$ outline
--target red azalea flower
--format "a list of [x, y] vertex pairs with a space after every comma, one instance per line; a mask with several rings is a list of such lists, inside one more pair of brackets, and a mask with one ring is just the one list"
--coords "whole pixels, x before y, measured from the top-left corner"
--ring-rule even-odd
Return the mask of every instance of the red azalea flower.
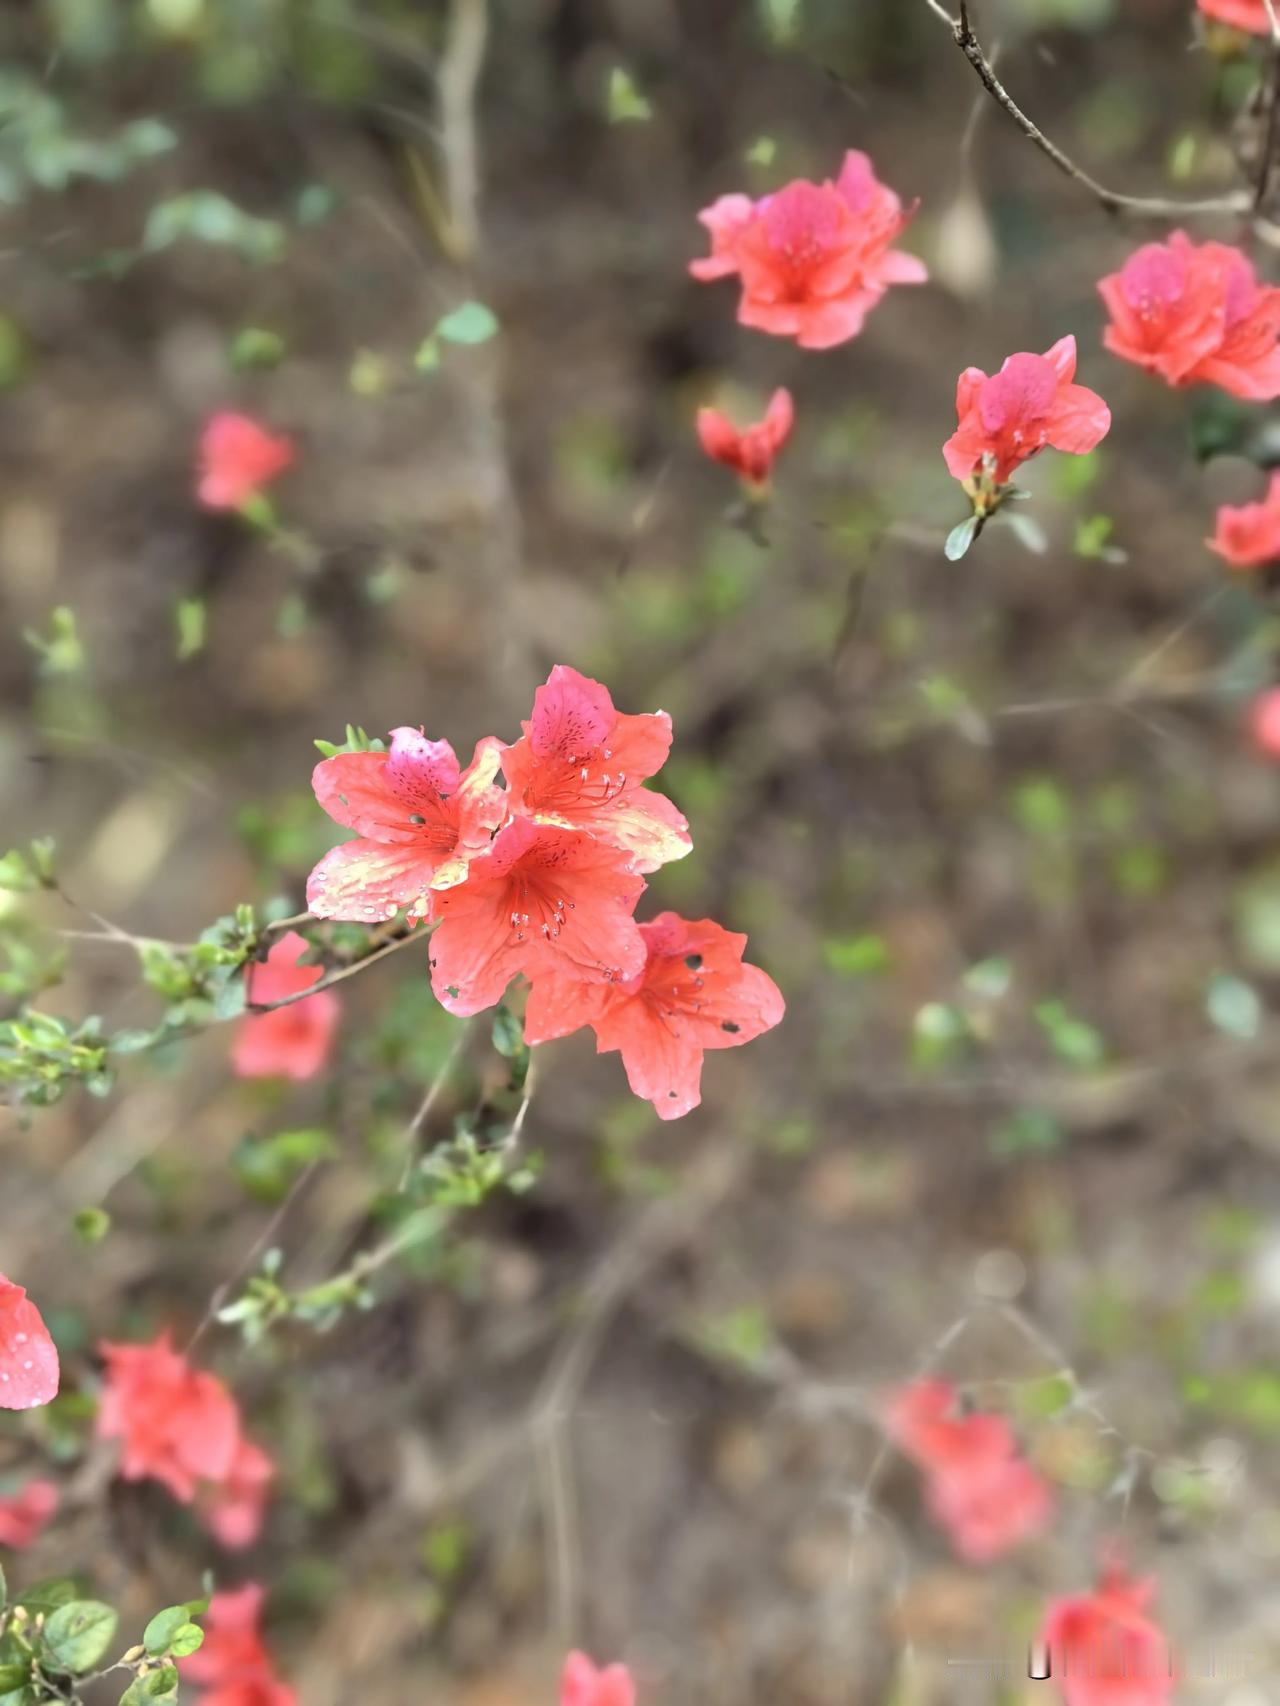
[[1006, 1418], [996, 1413], [962, 1410], [954, 1386], [941, 1379], [920, 1379], [888, 1397], [879, 1408], [882, 1422], [895, 1444], [925, 1472], [925, 1507], [946, 1533], [958, 1555], [973, 1563], [989, 1562], [1044, 1530], [1056, 1506], [1051, 1486], [1018, 1454], [1015, 1436]]
[[247, 1584], [238, 1590], [215, 1593], [201, 1621], [206, 1637], [198, 1651], [176, 1661], [182, 1680], [202, 1689], [201, 1706], [295, 1706], [296, 1694], [279, 1679], [273, 1659], [259, 1632], [264, 1590], [256, 1584]]
[[173, 1349], [168, 1331], [152, 1343], [140, 1345], [104, 1343], [100, 1348], [108, 1366], [97, 1420], [100, 1437], [121, 1440], [120, 1474], [127, 1480], [158, 1479], [181, 1503], [196, 1503], [210, 1530], [228, 1546], [243, 1546], [257, 1536], [273, 1466], [266, 1455], [244, 1435], [239, 1409], [233, 1396], [214, 1375], [193, 1369], [185, 1357]]
[[1049, 1605], [1039, 1638], [1049, 1649], [1053, 1673], [1058, 1678], [1067, 1706], [1164, 1706], [1176, 1682], [1169, 1646], [1161, 1630], [1146, 1613], [1154, 1588], [1153, 1581], [1130, 1581], [1120, 1568], [1111, 1568], [1093, 1593], [1056, 1599]]
[[273, 435], [248, 415], [225, 410], [214, 415], [207, 423], [200, 440], [198, 500], [211, 509], [236, 509], [293, 463], [296, 451], [290, 438]]
[[626, 852], [580, 832], [519, 817], [497, 834], [490, 851], [471, 861], [464, 882], [437, 895], [435, 911], [439, 921], [431, 939], [432, 984], [437, 998], [449, 1013], [471, 1015], [497, 1003], [516, 974], [532, 977], [559, 969], [574, 979], [602, 982], [626, 980], [644, 964], [644, 941], [631, 913], [645, 885]]
[[1231, 564], [1240, 568], [1255, 568], [1280, 559], [1280, 471], [1272, 473], [1265, 498], [1261, 501], [1241, 506], [1223, 506], [1218, 509], [1214, 536], [1208, 541], [1209, 547]]
[[1280, 686], [1266, 690], [1255, 698], [1250, 709], [1249, 724], [1253, 740], [1260, 751], [1269, 758], [1280, 758]]
[[710, 458], [731, 468], [750, 485], [760, 487], [767, 484], [775, 458], [790, 434], [794, 419], [793, 400], [788, 390], [780, 388], [774, 392], [763, 419], [739, 431], [723, 413], [713, 408], [701, 408], [697, 415], [697, 431], [702, 448]]
[[[248, 1078], [279, 1076], [301, 1081], [314, 1076], [322, 1069], [329, 1054], [340, 1013], [339, 997], [327, 990], [267, 1013], [249, 1014], [238, 1023], [232, 1051], [232, 1067], [238, 1076]], [[308, 941], [295, 931], [288, 931], [273, 944], [264, 963], [250, 965], [247, 974], [247, 1001], [269, 1003], [313, 986], [324, 975], [322, 967], [298, 965], [299, 956], [309, 948]]]
[[636, 1695], [634, 1682], [627, 1668], [619, 1662], [600, 1669], [583, 1653], [574, 1650], [567, 1656], [562, 1674], [560, 1693], [560, 1706], [634, 1706]]
[[263, 1449], [247, 1438], [241, 1437], [225, 1478], [210, 1489], [202, 1501], [202, 1517], [210, 1531], [227, 1549], [240, 1550], [254, 1542], [261, 1530], [272, 1481], [275, 1475], [275, 1465]]
[[522, 722], [523, 737], [501, 752], [512, 812], [540, 823], [579, 830], [632, 856], [635, 869], [645, 874], [687, 853], [692, 847], [687, 821], [666, 797], [641, 786], [664, 764], [672, 741], [671, 719], [665, 712], [627, 716], [616, 711], [607, 688], [567, 666], [557, 665], [535, 695], [532, 719]]
[[318, 763], [311, 781], [320, 806], [339, 824], [357, 831], [357, 838], [332, 850], [314, 869], [307, 883], [308, 907], [315, 916], [380, 923], [404, 907], [411, 919], [430, 917], [432, 892], [463, 880], [468, 860], [486, 847], [507, 816], [507, 798], [495, 784], [502, 744], [489, 737], [478, 743], [471, 765], [463, 772], [449, 742], [428, 740], [421, 730], [402, 726], [391, 733], [389, 751], [340, 754]]
[[37, 1479], [29, 1482], [15, 1495], [0, 1498], [0, 1545], [21, 1551], [35, 1542], [56, 1514], [60, 1497], [58, 1487], [50, 1481]]
[[201, 1484], [222, 1482], [230, 1471], [240, 1440], [240, 1417], [234, 1398], [214, 1375], [193, 1370], [184, 1357], [173, 1349], [167, 1330], [149, 1345], [105, 1343], [100, 1347], [108, 1368], [98, 1416], [99, 1436], [122, 1441], [120, 1472], [126, 1480], [157, 1479], [181, 1502], [192, 1503]]
[[620, 1050], [632, 1092], [653, 1104], [660, 1119], [678, 1118], [699, 1104], [703, 1052], [745, 1044], [781, 1022], [784, 1001], [774, 982], [759, 968], [742, 962], [747, 936], [729, 932], [710, 920], [689, 922], [668, 911], [639, 927], [645, 953], [645, 963], [624, 979], [609, 985], [587, 984], [556, 969], [534, 976], [526, 1012], [525, 1038], [531, 1045], [562, 1037], [588, 1024], [596, 1033], [598, 1053]]
[[47, 1405], [58, 1394], [60, 1374], [58, 1354], [41, 1316], [24, 1289], [0, 1275], [0, 1409], [24, 1410]]
[[1182, 231], [1173, 231], [1166, 244], [1147, 244], [1135, 252], [1118, 273], [1105, 277], [1098, 286], [1111, 317], [1103, 342], [1112, 353], [1163, 376], [1172, 386], [1205, 381], [1247, 400], [1268, 400], [1280, 395], [1280, 289], [1259, 285], [1252, 264], [1240, 250], [1214, 241], [1196, 245]]
[[989, 470], [995, 485], [1003, 485], [1020, 465], [1047, 446], [1081, 455], [1093, 449], [1109, 431], [1111, 417], [1107, 405], [1095, 392], [1073, 383], [1076, 366], [1076, 342], [1067, 335], [1042, 356], [1023, 352], [1008, 357], [997, 374], [989, 376], [979, 368], [967, 368], [960, 376], [957, 391], [958, 429], [942, 448], [951, 475], [964, 482]]
[[993, 1561], [1047, 1529], [1056, 1508], [1051, 1485], [1021, 1457], [975, 1461], [971, 1466], [926, 1477], [925, 1502], [931, 1515], [947, 1535], [957, 1556], [977, 1565]]
[[1246, 32], [1264, 36], [1271, 34], [1271, 23], [1265, 0], [1198, 0], [1199, 10], [1206, 16]]
[[712, 235], [712, 255], [691, 263], [690, 272], [702, 281], [738, 273], [742, 289], [738, 322], [775, 335], [794, 337], [801, 347], [819, 349], [842, 343], [860, 333], [867, 312], [878, 302], [890, 285], [923, 282], [928, 274], [919, 259], [890, 247], [909, 220], [896, 194], [877, 181], [869, 158], [858, 151], [846, 152], [839, 179], [818, 184], [799, 179], [754, 203], [744, 196], [724, 196], [698, 216]]

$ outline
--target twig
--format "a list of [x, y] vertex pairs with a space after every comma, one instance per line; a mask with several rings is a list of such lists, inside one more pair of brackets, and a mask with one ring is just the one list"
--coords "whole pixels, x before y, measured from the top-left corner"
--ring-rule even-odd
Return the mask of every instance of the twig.
[[1265, 203], [1280, 135], [1280, 16], [1277, 12], [1275, 0], [1264, 0], [1270, 26], [1271, 37], [1269, 102], [1265, 135], [1258, 163], [1253, 202], [1253, 210], [1255, 214], [1261, 211]]
[[475, 119], [475, 98], [488, 36], [487, 0], [453, 0], [447, 37], [439, 68], [438, 81], [443, 158], [452, 258], [462, 263], [472, 260], [478, 247], [480, 234], [478, 149]]
[[465, 1021], [461, 1026], [448, 1055], [428, 1087], [413, 1117], [406, 1128], [404, 1139], [406, 1153], [398, 1188], [401, 1193], [407, 1188], [418, 1153], [417, 1137], [428, 1120], [466, 1043], [470, 1027], [469, 1021]]
[[428, 940], [431, 929], [421, 930], [411, 928], [405, 934], [396, 936], [379, 948], [352, 963], [329, 972], [318, 981], [310, 986], [265, 1003], [247, 1002], [246, 1011], [251, 1014], [264, 1014], [306, 999], [342, 981], [378, 961], [398, 951], [410, 943]]
[[1197, 214], [1247, 213], [1253, 204], [1253, 196], [1245, 191], [1203, 199], [1181, 199], [1135, 196], [1109, 189], [1081, 167], [1045, 135], [1013, 99], [1000, 80], [971, 25], [968, 0], [960, 0], [959, 17], [954, 17], [936, 0], [924, 0], [933, 14], [947, 23], [954, 40], [990, 95], [1028, 137], [1054, 164], [1059, 171], [1088, 191], [1109, 214], [1125, 213], [1145, 217], [1166, 218]]

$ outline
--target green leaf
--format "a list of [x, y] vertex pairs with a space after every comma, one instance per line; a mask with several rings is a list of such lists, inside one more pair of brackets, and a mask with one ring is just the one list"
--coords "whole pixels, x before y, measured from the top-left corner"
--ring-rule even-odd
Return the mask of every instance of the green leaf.
[[176, 1667], [168, 1664], [157, 1669], [137, 1676], [120, 1698], [119, 1706], [155, 1706], [155, 1702], [176, 1700], [179, 1678]]
[[156, 1613], [147, 1624], [143, 1632], [142, 1643], [148, 1655], [153, 1658], [163, 1656], [172, 1650], [174, 1642], [181, 1631], [194, 1627], [190, 1620], [194, 1602], [186, 1602], [163, 1609]]
[[648, 121], [652, 116], [652, 106], [636, 85], [630, 73], [623, 66], [615, 65], [610, 71], [606, 94], [606, 117], [611, 124]]
[[230, 358], [233, 366], [238, 369], [265, 369], [277, 366], [285, 355], [285, 342], [281, 334], [269, 329], [250, 326], [241, 329], [236, 333], [231, 345]]
[[970, 548], [977, 534], [979, 519], [978, 515], [971, 515], [955, 526], [947, 536], [944, 547], [945, 557], [951, 561], [957, 561], [964, 557]]
[[188, 1657], [202, 1646], [205, 1638], [204, 1631], [198, 1624], [188, 1621], [175, 1633], [170, 1644], [170, 1653], [176, 1658]]
[[19, 1595], [16, 1603], [33, 1614], [47, 1614], [76, 1600], [78, 1591], [75, 1582], [71, 1578], [55, 1577], [40, 1579]]
[[520, 1021], [508, 1009], [500, 1005], [495, 1011], [492, 1029], [492, 1039], [495, 1049], [506, 1058], [515, 1058], [525, 1048]]
[[175, 617], [177, 637], [177, 659], [185, 661], [198, 654], [205, 646], [207, 608], [204, 600], [197, 597], [180, 600], [175, 608]]
[[0, 1701], [6, 1697], [25, 1690], [31, 1676], [31, 1664], [13, 1663], [0, 1664]]
[[73, 1227], [78, 1238], [86, 1245], [94, 1245], [101, 1242], [108, 1234], [111, 1224], [110, 1216], [102, 1208], [90, 1206], [78, 1210], [73, 1217]]
[[447, 342], [459, 345], [475, 346], [488, 341], [500, 330], [498, 320], [491, 310], [481, 302], [468, 300], [442, 317], [434, 329], [434, 336]]
[[118, 1615], [114, 1609], [101, 1602], [90, 1600], [74, 1600], [61, 1606], [49, 1616], [42, 1634], [43, 1644], [50, 1658], [58, 1668], [76, 1675], [92, 1670], [101, 1660], [114, 1640], [118, 1624]]
[[1259, 1031], [1263, 1014], [1262, 1003], [1255, 989], [1240, 978], [1228, 973], [1218, 973], [1210, 981], [1206, 996], [1206, 1013], [1212, 1023], [1222, 1032], [1247, 1041], [1255, 1038]]

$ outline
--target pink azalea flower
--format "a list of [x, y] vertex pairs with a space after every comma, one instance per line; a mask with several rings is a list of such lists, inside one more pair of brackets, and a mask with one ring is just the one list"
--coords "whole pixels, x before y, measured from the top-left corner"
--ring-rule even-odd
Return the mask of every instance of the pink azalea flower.
[[200, 440], [198, 497], [203, 506], [214, 509], [235, 509], [262, 489], [295, 461], [295, 449], [290, 438], [273, 435], [248, 415], [230, 411], [217, 412], [207, 423]]
[[588, 1024], [596, 1033], [598, 1053], [620, 1050], [632, 1092], [650, 1101], [661, 1119], [679, 1118], [699, 1104], [704, 1052], [748, 1043], [781, 1021], [785, 1009], [781, 993], [764, 971], [742, 961], [747, 939], [709, 920], [689, 922], [668, 911], [639, 927], [645, 950], [645, 963], [627, 978], [609, 983], [585, 982], [553, 966], [536, 973], [526, 1009], [525, 1038], [532, 1045], [562, 1037]]
[[1280, 559], [1280, 470], [1271, 475], [1266, 495], [1263, 500], [1241, 506], [1221, 506], [1217, 513], [1215, 534], [1208, 542], [1210, 548], [1235, 567], [1244, 569], [1260, 567]]
[[891, 246], [909, 221], [896, 194], [878, 181], [867, 155], [852, 150], [846, 154], [838, 180], [817, 184], [799, 179], [754, 203], [744, 196], [724, 196], [698, 216], [713, 238], [711, 256], [691, 263], [692, 275], [704, 281], [737, 274], [741, 285], [738, 322], [774, 335], [793, 337], [802, 348], [823, 349], [849, 340], [861, 331], [866, 315], [891, 285], [923, 282], [928, 277], [923, 262]]
[[722, 412], [712, 408], [701, 408], [697, 415], [697, 431], [702, 448], [710, 458], [732, 469], [750, 486], [760, 488], [768, 483], [775, 458], [790, 434], [794, 419], [793, 401], [790, 392], [781, 388], [775, 391], [763, 418], [740, 431]]
[[953, 1385], [941, 1379], [921, 1379], [887, 1396], [879, 1411], [888, 1436], [925, 1474], [925, 1506], [948, 1537], [957, 1555], [975, 1564], [992, 1561], [1047, 1529], [1056, 1503], [1050, 1486], [1019, 1454], [1015, 1437], [1006, 1418], [996, 1413], [962, 1409]]
[[57, 1485], [47, 1480], [36, 1479], [29, 1482], [16, 1494], [0, 1498], [0, 1546], [20, 1550], [34, 1544], [56, 1514], [60, 1497]]
[[1258, 695], [1250, 706], [1249, 725], [1253, 740], [1259, 751], [1269, 758], [1275, 759], [1280, 758], [1280, 687], [1273, 687]]
[[260, 1628], [264, 1592], [260, 1586], [250, 1583], [236, 1590], [225, 1590], [214, 1594], [201, 1621], [206, 1637], [198, 1651], [176, 1661], [182, 1681], [201, 1689], [200, 1706], [296, 1706], [296, 1693], [279, 1679], [273, 1659], [262, 1638]]
[[1053, 1670], [1067, 1706], [1165, 1706], [1176, 1682], [1168, 1642], [1146, 1610], [1154, 1590], [1153, 1581], [1130, 1581], [1121, 1570], [1112, 1567], [1092, 1593], [1055, 1599], [1047, 1609], [1039, 1640], [1048, 1646]]
[[523, 737], [501, 751], [511, 811], [539, 823], [575, 829], [631, 855], [636, 870], [646, 874], [688, 853], [692, 845], [686, 820], [668, 798], [643, 786], [664, 764], [672, 741], [671, 719], [665, 712], [631, 715], [617, 712], [607, 688], [566, 665], [557, 665], [535, 695], [532, 719], [522, 723]]
[[1264, 36], [1271, 34], [1271, 24], [1265, 0], [1197, 0], [1200, 12], [1210, 18], [1249, 33]]
[[404, 907], [410, 919], [431, 917], [433, 893], [463, 880], [469, 860], [487, 847], [509, 811], [506, 795], [495, 783], [503, 747], [491, 737], [479, 741], [470, 766], [463, 772], [449, 742], [429, 740], [421, 730], [403, 726], [391, 732], [389, 751], [342, 753], [317, 764], [311, 781], [319, 803], [334, 821], [357, 832], [357, 838], [330, 851], [314, 869], [307, 883], [308, 908], [318, 917], [381, 923]]
[[1092, 450], [1109, 431], [1111, 416], [1106, 404], [1095, 392], [1073, 383], [1076, 366], [1076, 341], [1069, 335], [1058, 341], [1044, 356], [1023, 352], [1010, 356], [993, 377], [978, 368], [967, 368], [960, 376], [957, 391], [958, 429], [942, 448], [949, 471], [957, 480], [989, 479], [997, 488], [1007, 482], [1019, 466], [1048, 446], [1077, 455]]
[[470, 861], [465, 882], [439, 893], [435, 908], [438, 921], [430, 945], [433, 990], [445, 1010], [461, 1015], [471, 1015], [497, 1003], [515, 975], [535, 978], [561, 970], [573, 978], [604, 982], [623, 981], [642, 969], [645, 943], [631, 914], [645, 885], [628, 854], [577, 829], [547, 825], [519, 816], [499, 833], [488, 852]]
[[1210, 382], [1245, 400], [1270, 400], [1280, 395], [1280, 289], [1259, 285], [1252, 263], [1239, 249], [1213, 241], [1196, 245], [1182, 231], [1174, 231], [1165, 244], [1147, 244], [1133, 253], [1120, 271], [1102, 279], [1098, 287], [1112, 319], [1103, 336], [1109, 351], [1163, 377], [1170, 385]]
[[636, 1695], [634, 1682], [626, 1666], [617, 1663], [599, 1669], [584, 1653], [573, 1651], [567, 1656], [562, 1674], [559, 1706], [634, 1706]]
[[[245, 1015], [238, 1023], [232, 1050], [233, 1069], [240, 1078], [284, 1077], [300, 1081], [316, 1076], [328, 1059], [340, 1013], [339, 997], [327, 989], [304, 1000], [292, 1002], [271, 1012]], [[310, 946], [296, 931], [288, 931], [273, 944], [264, 963], [248, 967], [247, 1001], [267, 1004], [313, 986], [324, 975], [322, 967], [299, 965], [299, 958]]]
[[59, 1389], [60, 1371], [57, 1350], [39, 1312], [23, 1288], [0, 1274], [0, 1409], [23, 1410], [44, 1406], [55, 1398]]
[[101, 1348], [107, 1368], [98, 1417], [98, 1435], [121, 1442], [120, 1474], [127, 1480], [157, 1479], [182, 1504], [198, 1503], [212, 1530], [229, 1545], [244, 1545], [257, 1535], [271, 1467], [264, 1453], [244, 1436], [237, 1401], [216, 1376], [193, 1368], [185, 1356], [173, 1349], [168, 1331], [149, 1344], [104, 1343]]

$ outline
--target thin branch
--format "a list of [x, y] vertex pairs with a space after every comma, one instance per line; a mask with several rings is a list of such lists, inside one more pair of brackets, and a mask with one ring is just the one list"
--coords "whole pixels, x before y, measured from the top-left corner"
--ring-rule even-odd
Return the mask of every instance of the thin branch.
[[335, 969], [308, 987], [266, 1003], [248, 1002], [245, 1009], [250, 1014], [264, 1014], [306, 999], [350, 977], [376, 962], [398, 951], [410, 943], [427, 940], [432, 931], [412, 928], [404, 934], [395, 937], [373, 952], [348, 965]]
[[1109, 214], [1125, 213], [1143, 217], [1170, 218], [1184, 215], [1241, 213], [1251, 210], [1254, 195], [1245, 191], [1203, 199], [1180, 199], [1134, 196], [1109, 189], [1081, 167], [1045, 135], [1014, 100], [999, 79], [971, 24], [968, 0], [960, 0], [959, 18], [951, 16], [937, 0], [924, 0], [931, 11], [947, 23], [954, 40], [988, 92], [1033, 143], [1052, 161], [1059, 171], [1089, 192]]
[[1277, 12], [1275, 0], [1264, 0], [1270, 26], [1270, 75], [1267, 119], [1264, 139], [1259, 158], [1253, 200], [1253, 210], [1256, 215], [1263, 208], [1270, 185], [1277, 147], [1280, 142], [1280, 16]]
[[398, 1188], [401, 1193], [407, 1189], [418, 1154], [418, 1137], [430, 1116], [467, 1041], [470, 1028], [469, 1020], [463, 1022], [446, 1058], [427, 1089], [412, 1119], [407, 1126], [404, 1137], [405, 1157]]
[[488, 34], [487, 0], [453, 0], [447, 38], [439, 67], [438, 82], [445, 191], [452, 242], [452, 259], [466, 263], [475, 256], [480, 236], [479, 204], [480, 200], [478, 148], [475, 112], [476, 90], [484, 60]]

